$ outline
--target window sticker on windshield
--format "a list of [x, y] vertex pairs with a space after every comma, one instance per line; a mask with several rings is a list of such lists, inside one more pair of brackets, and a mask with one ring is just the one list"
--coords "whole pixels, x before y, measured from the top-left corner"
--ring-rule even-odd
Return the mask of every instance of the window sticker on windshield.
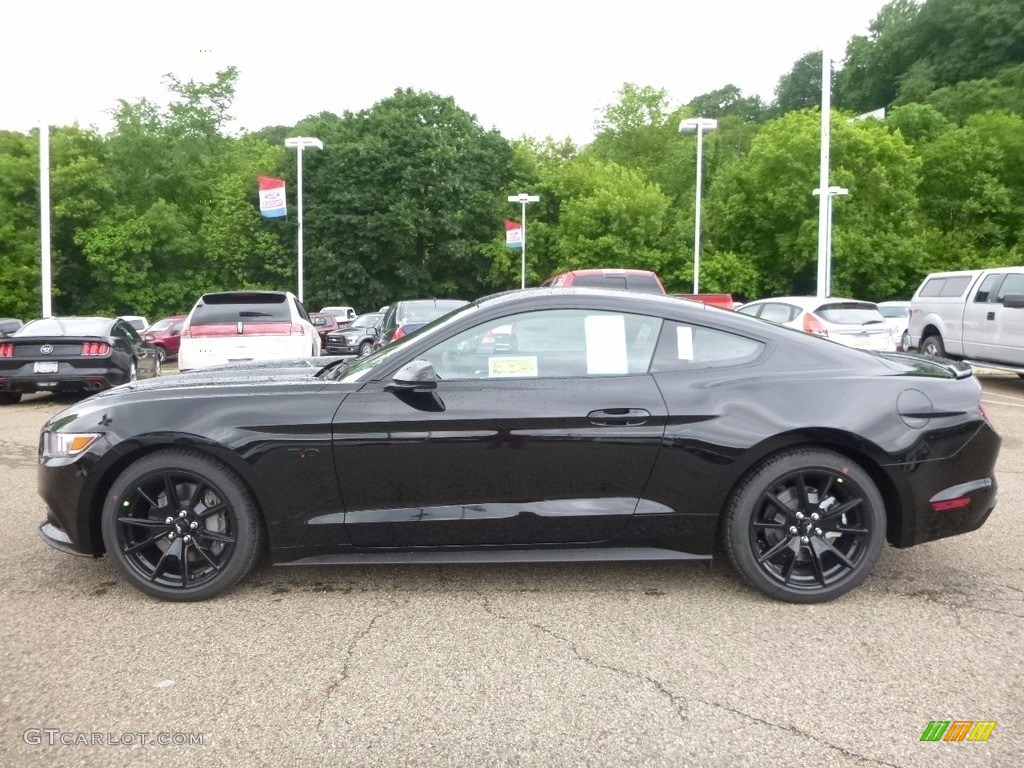
[[619, 374], [628, 374], [628, 366], [625, 329], [625, 318], [621, 315], [589, 315], [584, 318], [585, 324], [587, 371], [588, 375]]
[[686, 361], [692, 361], [694, 358], [693, 333], [692, 327], [686, 326], [677, 326], [677, 356], [679, 360]]
[[491, 356], [488, 360], [488, 377], [538, 377], [538, 372], [537, 356], [497, 357]]

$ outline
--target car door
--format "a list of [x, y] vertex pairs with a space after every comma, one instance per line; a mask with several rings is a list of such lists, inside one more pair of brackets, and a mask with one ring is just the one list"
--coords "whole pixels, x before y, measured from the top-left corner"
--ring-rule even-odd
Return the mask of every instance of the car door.
[[971, 287], [971, 295], [966, 296], [966, 302], [963, 306], [962, 333], [962, 355], [969, 357], [985, 358], [991, 356], [997, 322], [997, 310], [1002, 308], [995, 303], [997, 290], [1005, 275], [997, 272], [986, 275], [975, 288]]
[[1003, 306], [1005, 296], [1024, 294], [1024, 273], [1008, 273], [1000, 285], [995, 295], [995, 306], [996, 324], [992, 350], [988, 359], [1012, 365], [1024, 366], [1024, 308]]
[[576, 310], [546, 310], [486, 321], [415, 355], [433, 366], [437, 376], [436, 390], [423, 392], [389, 392], [389, 381], [370, 382], [346, 399], [335, 418], [334, 449], [346, 511], [345, 524], [352, 542], [363, 547], [463, 546], [601, 542], [618, 534], [633, 515], [658, 453], [666, 423], [665, 404], [648, 368], [662, 320], [619, 313]]

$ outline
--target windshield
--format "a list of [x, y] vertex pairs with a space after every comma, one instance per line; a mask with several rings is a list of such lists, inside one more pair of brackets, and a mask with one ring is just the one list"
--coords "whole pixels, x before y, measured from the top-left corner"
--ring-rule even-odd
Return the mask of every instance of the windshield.
[[828, 322], [836, 324], [850, 324], [861, 325], [871, 323], [880, 323], [884, 321], [876, 305], [870, 303], [856, 302], [844, 302], [822, 305], [816, 309], [814, 313]]
[[21, 337], [30, 336], [88, 336], [105, 337], [110, 335], [112, 321], [105, 318], [85, 317], [54, 318], [50, 317], [31, 321], [12, 335]]
[[409, 342], [439, 333], [462, 317], [464, 313], [476, 310], [476, 304], [463, 304], [456, 309], [436, 319], [397, 341], [390, 343], [366, 357], [351, 362], [345, 365], [339, 365], [320, 372], [325, 379], [354, 383], [369, 378], [370, 372], [379, 367], [386, 367], [388, 361], [402, 352]]
[[368, 313], [358, 316], [349, 323], [349, 327], [360, 328], [372, 328], [377, 324], [381, 317], [380, 313]]

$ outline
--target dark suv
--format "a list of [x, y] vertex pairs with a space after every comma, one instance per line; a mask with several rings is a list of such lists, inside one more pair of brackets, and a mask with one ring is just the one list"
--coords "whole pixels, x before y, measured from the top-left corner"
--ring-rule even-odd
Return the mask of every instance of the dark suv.
[[422, 300], [405, 300], [392, 303], [385, 314], [378, 329], [374, 345], [375, 349], [400, 339], [435, 319], [469, 303], [464, 300], [438, 299], [426, 299]]
[[332, 355], [357, 355], [362, 358], [373, 351], [377, 327], [383, 317], [382, 313], [374, 312], [360, 315], [356, 317], [344, 328], [328, 333], [325, 346], [325, 354]]

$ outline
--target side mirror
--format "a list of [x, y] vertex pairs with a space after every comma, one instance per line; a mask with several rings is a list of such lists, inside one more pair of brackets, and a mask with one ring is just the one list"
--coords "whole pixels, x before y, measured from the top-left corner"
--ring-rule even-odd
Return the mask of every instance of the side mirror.
[[1015, 308], [1017, 309], [1024, 308], [1024, 294], [1006, 294], [1003, 299], [1003, 306], [1009, 308]]
[[423, 360], [414, 360], [401, 368], [395, 375], [391, 383], [384, 386], [386, 391], [397, 392], [428, 392], [436, 389], [437, 381], [435, 369], [431, 363]]

